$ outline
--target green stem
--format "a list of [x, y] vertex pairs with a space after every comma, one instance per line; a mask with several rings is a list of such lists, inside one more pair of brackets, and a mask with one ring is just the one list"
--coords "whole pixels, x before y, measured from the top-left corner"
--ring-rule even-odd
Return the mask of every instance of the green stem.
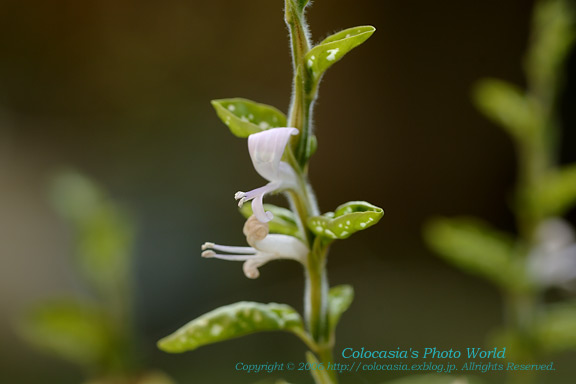
[[[328, 291], [329, 287], [326, 266], [326, 259], [328, 247], [315, 240], [313, 235], [307, 228], [308, 217], [319, 215], [318, 205], [307, 178], [307, 165], [310, 149], [312, 112], [314, 101], [316, 97], [316, 87], [310, 87], [311, 82], [305, 69], [304, 60], [305, 56], [310, 49], [310, 42], [306, 23], [302, 10], [294, 0], [286, 0], [285, 19], [290, 32], [294, 74], [293, 91], [290, 107], [288, 126], [299, 129], [299, 134], [295, 139], [293, 146], [294, 152], [287, 151], [288, 160], [299, 175], [299, 192], [289, 192], [290, 203], [298, 217], [299, 225], [302, 235], [307, 241], [311, 250], [307, 258], [305, 278], [305, 317], [308, 330], [316, 346], [314, 352], [322, 363], [326, 366], [333, 362], [331, 332], [329, 328], [327, 311], [328, 305]], [[338, 383], [334, 369], [327, 372], [332, 384]]]

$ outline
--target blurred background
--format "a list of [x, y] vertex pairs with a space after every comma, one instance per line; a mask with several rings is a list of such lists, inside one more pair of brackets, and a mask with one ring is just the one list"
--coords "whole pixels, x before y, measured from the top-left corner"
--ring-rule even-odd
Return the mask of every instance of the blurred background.
[[[239, 264], [200, 258], [200, 246], [204, 241], [243, 245], [242, 220], [232, 194], [262, 185], [262, 180], [252, 168], [245, 141], [231, 135], [212, 110], [210, 99], [239, 96], [287, 109], [291, 90], [291, 69], [282, 0], [196, 2], [189, 0], [141, 1], [119, 0], [79, 1], [4, 0], [0, 2], [0, 383], [81, 383], [80, 370], [30, 347], [13, 331], [21, 316], [38, 302], [54, 297], [75, 295], [82, 285], [70, 260], [73, 250], [70, 228], [55, 212], [48, 197], [49, 180], [63, 167], [73, 167], [93, 179], [132, 215], [137, 227], [134, 265], [136, 328], [145, 365], [167, 372], [179, 383], [253, 382], [280, 374], [243, 375], [234, 370], [235, 363], [304, 362], [304, 346], [289, 334], [262, 334], [213, 345], [180, 356], [158, 352], [154, 342], [205, 311], [241, 300], [285, 302], [301, 310], [303, 274], [297, 263], [275, 262], [263, 268], [259, 280], [246, 280]], [[308, 13], [314, 41], [346, 27], [367, 24], [376, 26], [376, 35], [328, 72], [321, 86], [315, 121], [319, 147], [309, 170], [323, 212], [344, 202], [361, 198], [384, 208], [386, 214], [378, 226], [332, 247], [329, 269], [332, 284], [350, 283], [356, 288], [356, 299], [340, 324], [336, 352], [348, 346], [384, 349], [435, 347], [453, 349], [483, 346], [488, 333], [501, 323], [501, 298], [494, 286], [449, 266], [427, 249], [422, 240], [422, 225], [432, 216], [470, 215], [480, 217], [506, 230], [515, 231], [509, 204], [516, 171], [510, 138], [476, 111], [470, 100], [471, 86], [482, 77], [498, 77], [523, 86], [522, 57], [528, 40], [532, 0], [510, 0], [409, 2], [388, 0], [360, 0], [350, 3], [317, 0]], [[564, 124], [561, 162], [576, 162], [576, 61], [571, 54], [561, 112]], [[545, 383], [564, 383], [576, 374], [575, 355], [550, 356], [559, 369]], [[361, 373], [343, 375], [342, 383], [378, 382], [393, 376]], [[282, 376], [300, 383], [313, 382], [305, 373]], [[486, 374], [487, 382], [502, 383], [498, 374]]]

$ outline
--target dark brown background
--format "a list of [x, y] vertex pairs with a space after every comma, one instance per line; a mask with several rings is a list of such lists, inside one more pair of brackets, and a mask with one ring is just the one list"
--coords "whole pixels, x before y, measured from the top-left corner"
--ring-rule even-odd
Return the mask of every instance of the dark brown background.
[[[217, 119], [208, 102], [214, 98], [242, 96], [286, 109], [290, 95], [291, 69], [281, 0], [250, 1], [4, 0], [0, 3], [0, 312], [0, 382], [12, 383], [78, 383], [80, 376], [76, 368], [28, 349], [11, 331], [18, 314], [41, 299], [72, 293], [80, 286], [68, 262], [71, 250], [69, 230], [50, 209], [45, 192], [50, 176], [62, 166], [72, 166], [92, 176], [133, 212], [139, 225], [138, 256], [136, 264], [138, 329], [142, 337], [142, 350], [150, 366], [166, 370], [182, 383], [255, 382], [267, 375], [240, 375], [233, 370], [238, 361], [249, 363], [303, 361], [304, 346], [286, 334], [255, 335], [174, 357], [156, 351], [154, 342], [187, 321], [215, 307], [241, 300], [286, 302], [301, 309], [302, 278], [299, 266], [281, 261], [264, 267], [260, 280], [250, 281], [242, 275], [240, 264], [200, 259], [199, 245], [208, 240], [227, 244], [242, 244], [242, 219], [235, 209], [234, 192], [259, 186], [264, 182], [251, 168], [245, 142], [232, 136]], [[324, 212], [348, 200], [364, 199], [383, 207], [387, 213], [378, 226], [334, 246], [329, 264], [332, 283], [353, 283], [358, 297], [340, 325], [337, 352], [346, 346], [384, 349], [436, 347], [456, 349], [483, 345], [487, 333], [501, 322], [501, 301], [496, 289], [482, 280], [460, 272], [434, 256], [421, 242], [421, 225], [432, 216], [471, 214], [489, 220], [503, 229], [514, 230], [508, 204], [514, 180], [514, 158], [508, 137], [474, 110], [469, 97], [473, 83], [485, 76], [500, 77], [522, 86], [521, 57], [526, 46], [532, 0], [436, 1], [360, 0], [352, 2], [317, 0], [308, 13], [315, 41], [351, 25], [373, 24], [378, 30], [371, 39], [330, 70], [322, 83], [315, 121], [320, 147], [311, 164], [311, 177]], [[573, 131], [566, 131], [562, 161], [575, 161], [574, 76], [570, 76], [563, 103], [564, 119]], [[568, 356], [554, 357], [561, 372], [546, 378], [546, 384], [562, 383], [576, 374]], [[343, 383], [382, 382], [386, 375], [346, 374]], [[312, 382], [305, 373], [286, 376], [296, 382]], [[489, 382], [500, 383], [498, 375], [490, 374]]]

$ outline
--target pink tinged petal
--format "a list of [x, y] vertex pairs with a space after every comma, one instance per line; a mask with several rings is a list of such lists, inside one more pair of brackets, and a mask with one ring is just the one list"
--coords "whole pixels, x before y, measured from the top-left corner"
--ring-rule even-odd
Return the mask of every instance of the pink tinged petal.
[[270, 181], [275, 181], [279, 179], [279, 169], [281, 160], [290, 136], [298, 134], [297, 128], [274, 128], [265, 131], [253, 134], [248, 137], [248, 142], [249, 152], [255, 169], [261, 176]]
[[243, 204], [248, 201], [253, 200], [252, 205], [252, 209], [254, 214], [259, 221], [264, 223], [270, 221], [273, 217], [273, 213], [264, 211], [263, 202], [263, 198], [265, 194], [272, 192], [277, 189], [281, 185], [277, 182], [271, 182], [264, 186], [253, 190], [248, 192], [237, 192], [234, 199], [239, 200], [238, 204], [241, 208]]

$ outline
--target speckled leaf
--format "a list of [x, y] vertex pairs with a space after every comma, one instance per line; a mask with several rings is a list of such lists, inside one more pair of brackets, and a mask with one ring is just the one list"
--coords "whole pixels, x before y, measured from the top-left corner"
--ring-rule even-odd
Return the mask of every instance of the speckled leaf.
[[553, 306], [540, 317], [536, 322], [534, 333], [536, 339], [542, 347], [551, 352], [556, 352], [576, 348], [576, 305], [561, 305]]
[[522, 263], [515, 263], [513, 256], [516, 251], [514, 240], [508, 235], [492, 228], [488, 225], [479, 221], [463, 218], [457, 219], [437, 219], [428, 224], [425, 230], [425, 237], [430, 247], [448, 261], [471, 273], [482, 276], [503, 287], [515, 290], [521, 290], [530, 286]]
[[332, 35], [327, 38], [311, 49], [305, 56], [305, 61], [307, 69], [311, 74], [313, 79], [319, 79], [327, 69], [342, 58], [346, 54], [354, 48], [366, 41], [374, 32], [375, 28], [371, 26], [360, 26], [347, 29]]
[[344, 312], [348, 309], [352, 302], [354, 297], [354, 291], [352, 286], [348, 285], [340, 285], [334, 287], [330, 289], [329, 293], [328, 302], [328, 313], [330, 324], [330, 329], [334, 330], [340, 318]]
[[[264, 210], [273, 213], [273, 219], [268, 222], [270, 232], [273, 233], [284, 234], [298, 237], [299, 232], [293, 212], [287, 209], [270, 204], [264, 204]], [[244, 204], [240, 209], [241, 214], [246, 218], [249, 218], [253, 213], [251, 204]]]
[[212, 100], [212, 104], [222, 122], [228, 126], [230, 130], [235, 136], [243, 138], [247, 137], [251, 134], [275, 127], [286, 127], [287, 121], [286, 116], [280, 111], [274, 107], [240, 98], [234, 98], [230, 99], [226, 99]]
[[302, 319], [294, 309], [287, 305], [274, 303], [265, 304], [252, 302], [239, 302], [234, 304], [222, 307], [205, 314], [187, 324], [171, 335], [159, 341], [158, 346], [164, 351], [172, 353], [179, 353], [193, 350], [202, 346], [263, 331], [289, 331], [301, 336], [304, 332]]
[[329, 212], [321, 216], [311, 217], [308, 221], [309, 228], [315, 235], [330, 239], [346, 239], [354, 233], [372, 226], [380, 220], [384, 213], [382, 209], [369, 203], [361, 201], [352, 201], [339, 206], [334, 213]]
[[479, 82], [475, 89], [474, 93], [476, 105], [484, 114], [502, 127], [515, 139], [521, 141], [531, 138], [538, 124], [533, 108], [529, 101], [520, 89], [506, 82], [494, 79], [487, 79]]
[[49, 351], [72, 362], [85, 366], [92, 367], [102, 363], [102, 359], [107, 355], [110, 345], [111, 336], [104, 317], [98, 310], [87, 305], [74, 301], [59, 301], [47, 303], [33, 310], [18, 323], [19, 331], [27, 341], [41, 349]]

